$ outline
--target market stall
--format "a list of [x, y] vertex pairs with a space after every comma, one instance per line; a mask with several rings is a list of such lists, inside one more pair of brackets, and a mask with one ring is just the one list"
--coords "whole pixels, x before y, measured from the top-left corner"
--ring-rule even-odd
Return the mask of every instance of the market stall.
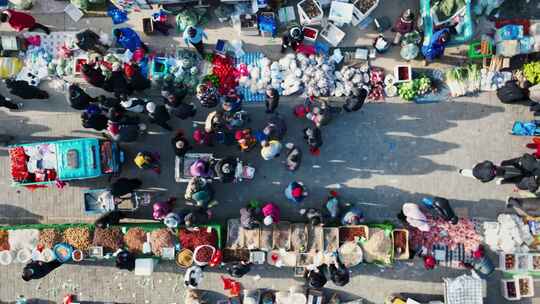
[[16, 145], [9, 148], [11, 175], [15, 186], [42, 185], [53, 183], [58, 180], [63, 181], [94, 178], [107, 174], [116, 174], [120, 171], [124, 156], [117, 143], [110, 141], [91, 138], [76, 139]]
[[388, 225], [369, 225], [330, 227], [314, 226], [302, 223], [281, 222], [271, 226], [264, 226], [248, 230], [241, 227], [238, 219], [229, 219], [227, 226], [227, 238], [224, 248], [224, 262], [250, 261], [259, 264], [267, 264], [278, 267], [296, 267], [300, 276], [304, 268], [329, 262], [334, 252], [338, 252], [341, 261], [348, 267], [353, 267], [363, 262], [374, 263], [389, 265], [395, 260], [404, 260], [409, 259], [409, 232], [405, 229], [395, 229]]
[[[26, 263], [32, 260], [50, 261], [57, 259], [62, 262], [100, 261], [110, 259], [115, 252], [121, 249], [126, 250], [141, 260], [150, 258], [168, 260], [176, 260], [178, 265], [182, 267], [190, 266], [194, 262], [200, 265], [206, 265], [212, 257], [213, 253], [221, 247], [221, 227], [217, 225], [202, 226], [190, 229], [181, 228], [177, 230], [167, 229], [163, 224], [145, 223], [131, 223], [105, 228], [98, 228], [90, 224], [73, 224], [47, 225], [43, 224], [10, 226], [0, 227], [0, 265], [7, 265], [14, 263]], [[187, 250], [193, 254], [186, 256]]]

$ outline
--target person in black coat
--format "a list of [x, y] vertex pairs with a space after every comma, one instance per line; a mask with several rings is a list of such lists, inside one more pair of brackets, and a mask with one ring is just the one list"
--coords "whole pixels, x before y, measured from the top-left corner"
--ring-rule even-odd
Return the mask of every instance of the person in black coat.
[[292, 143], [288, 143], [286, 144], [287, 152], [287, 156], [285, 165], [289, 171], [296, 171], [299, 167], [301, 163], [302, 155], [301, 150]]
[[76, 44], [81, 50], [86, 51], [93, 51], [102, 55], [104, 55], [108, 48], [109, 47], [100, 42], [100, 38], [98, 34], [88, 29], [87, 29], [80, 32], [75, 35], [76, 40]]
[[116, 266], [118, 269], [132, 271], [135, 269], [135, 257], [133, 254], [126, 250], [122, 250], [117, 254], [116, 259]]
[[532, 174], [536, 175], [540, 175], [540, 162], [533, 155], [529, 154], [524, 154], [523, 156], [515, 158], [502, 161], [501, 164], [502, 167], [512, 166], [523, 171], [523, 172]]
[[327, 278], [325, 274], [327, 271], [327, 266], [323, 264], [323, 265], [319, 266], [315, 269], [307, 271], [304, 276], [309, 287], [310, 288], [318, 289], [322, 289], [327, 282]]
[[68, 91], [68, 95], [69, 103], [71, 107], [77, 110], [83, 110], [87, 108], [90, 104], [94, 102], [94, 98], [93, 98], [87, 94], [84, 90], [77, 85], [72, 83], [69, 87]]
[[242, 261], [238, 263], [234, 263], [231, 267], [227, 267], [227, 271], [231, 277], [237, 278], [241, 278], [251, 270], [251, 264], [243, 261]]
[[337, 286], [341, 286], [340, 287], [344, 286], [349, 283], [350, 279], [350, 273], [343, 263], [339, 260], [339, 256], [336, 255], [336, 257], [334, 263], [329, 266], [330, 278], [333, 283]]
[[174, 150], [175, 155], [182, 157], [183, 156], [192, 148], [189, 142], [182, 131], [178, 130], [175, 135], [171, 140], [171, 144]]
[[9, 79], [5, 81], [6, 85], [11, 94], [19, 97], [23, 99], [48, 99], [49, 95], [47, 92], [29, 84], [27, 81], [21, 80], [17, 80]]
[[139, 67], [133, 64], [131, 67], [133, 71], [133, 73], [129, 78], [129, 85], [132, 91], [140, 92], [150, 88], [151, 87], [151, 83], [149, 79], [143, 76], [141, 72]]
[[222, 182], [225, 183], [229, 183], [235, 180], [235, 174], [237, 163], [236, 159], [233, 157], [226, 157], [217, 161], [214, 167], [214, 170], [218, 179]]
[[1, 95], [0, 96], [0, 107], [4, 107], [11, 110], [20, 110], [23, 106], [22, 102], [17, 104], [12, 102], [11, 99], [5, 97]]
[[81, 115], [82, 124], [84, 128], [90, 128], [99, 131], [105, 130], [107, 128], [108, 124], [108, 120], [107, 116], [101, 113], [97, 114], [90, 114], [87, 112], [83, 112]]
[[106, 80], [103, 88], [108, 91], [114, 93], [115, 97], [120, 98], [125, 96], [129, 96], [132, 92], [130, 87], [123, 72], [119, 67], [115, 67], [115, 68], [112, 72], [110, 77]]
[[37, 261], [33, 261], [29, 263], [24, 267], [22, 275], [22, 279], [25, 281], [29, 281], [33, 279], [40, 279], [46, 276], [55, 269], [63, 264], [57, 260], [53, 260], [55, 261], [47, 262]]
[[158, 105], [153, 102], [148, 102], [146, 105], [146, 109], [148, 112], [149, 117], [151, 122], [156, 124], [169, 131], [172, 131], [172, 127], [168, 124], [170, 117], [169, 113], [164, 105]]
[[142, 186], [142, 181], [139, 179], [135, 178], [129, 179], [131, 178], [119, 178], [119, 179], [112, 183], [110, 188], [111, 194], [115, 197], [121, 197], [123, 196], [131, 193]]
[[196, 106], [192, 103], [182, 102], [187, 93], [185, 90], [179, 90], [170, 87], [166, 87], [160, 92], [164, 100], [165, 106], [169, 112], [171, 114], [183, 120], [190, 118], [195, 116], [196, 112]]
[[317, 149], [321, 147], [323, 143], [322, 142], [322, 134], [319, 128], [315, 127], [308, 127], [303, 130], [304, 138], [311, 149]]
[[349, 98], [347, 98], [346, 102], [343, 106], [343, 109], [347, 112], [352, 112], [360, 110], [363, 106], [366, 99], [368, 95], [368, 91], [364, 88], [360, 88], [356, 94], [355, 94]]
[[266, 113], [274, 113], [274, 112], [277, 108], [279, 104], [279, 94], [277, 90], [273, 88], [269, 87], [266, 91], [265, 99]]
[[86, 63], [81, 66], [81, 73], [85, 81], [94, 86], [99, 88], [103, 88], [105, 85], [105, 77], [102, 72], [101, 68], [98, 67], [96, 68]]
[[121, 100], [117, 98], [113, 97], [108, 97], [104, 95], [99, 95], [101, 96], [96, 97], [95, 100], [99, 105], [102, 109], [104, 109], [108, 110], [111, 108], [116, 106], [120, 107]]

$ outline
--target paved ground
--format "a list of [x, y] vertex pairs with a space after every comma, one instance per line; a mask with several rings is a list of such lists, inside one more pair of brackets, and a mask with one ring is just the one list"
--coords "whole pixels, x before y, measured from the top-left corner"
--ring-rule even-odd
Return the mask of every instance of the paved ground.
[[[361, 203], [370, 220], [376, 221], [394, 217], [403, 202], [418, 200], [427, 195], [437, 195], [449, 198], [460, 213], [475, 217], [492, 219], [503, 210], [505, 197], [512, 193], [512, 187], [478, 183], [457, 175], [457, 168], [468, 167], [485, 159], [500, 160], [524, 153], [525, 139], [509, 136], [512, 120], [530, 118], [524, 107], [502, 105], [492, 93], [475, 97], [463, 98], [438, 104], [418, 105], [389, 100], [385, 103], [369, 104], [360, 112], [340, 117], [324, 129], [324, 144], [320, 158], [306, 154], [300, 170], [294, 174], [285, 171], [281, 160], [262, 161], [257, 150], [241, 157], [248, 159], [257, 169], [256, 179], [248, 183], [218, 186], [217, 190], [221, 203], [215, 210], [218, 220], [238, 215], [238, 209], [252, 198], [277, 202], [286, 218], [297, 219], [297, 208], [287, 203], [282, 194], [285, 184], [294, 179], [304, 181], [311, 192], [304, 206], [320, 206], [328, 189], [337, 189], [348, 201]], [[125, 303], [182, 303], [182, 274], [173, 264], [162, 263], [152, 278], [142, 279], [108, 266], [92, 265], [85, 267], [66, 265], [40, 282], [24, 283], [19, 277], [23, 265], [4, 267], [0, 273], [0, 303], [13, 301], [20, 294], [47, 302], [58, 302], [62, 295], [68, 292], [78, 293], [84, 301], [115, 301]], [[0, 202], [0, 223], [36, 222], [57, 223], [93, 220], [83, 214], [81, 190], [106, 185], [104, 180], [74, 183], [62, 190], [48, 189], [31, 192], [10, 187], [9, 165], [5, 150], [0, 150], [0, 191], [4, 193]], [[393, 268], [361, 266], [354, 270], [353, 282], [339, 290], [350, 298], [364, 297], [369, 303], [381, 303], [390, 292], [404, 292], [424, 294], [442, 294], [442, 277], [463, 273], [442, 268], [427, 272], [417, 265], [398, 263]], [[53, 97], [47, 102], [33, 101], [25, 102], [25, 112], [8, 112], [0, 110], [0, 131], [14, 134], [23, 142], [70, 137], [98, 135], [81, 127], [78, 113], [68, 108], [62, 92], [50, 91]], [[159, 149], [165, 167], [161, 175], [137, 172], [129, 164], [125, 176], [142, 176], [145, 186], [165, 190], [170, 194], [182, 195], [185, 185], [174, 183], [172, 153], [169, 149], [169, 134], [149, 134], [140, 144], [125, 146], [131, 154], [142, 149]], [[241, 280], [245, 287], [264, 287], [284, 290], [302, 282], [292, 279], [292, 270], [260, 267]], [[37, 18], [61, 31], [87, 27], [110, 30], [109, 18], [82, 19], [77, 25], [62, 14], [39, 14]], [[286, 141], [297, 142], [305, 150], [300, 137], [300, 129], [307, 124], [292, 117], [291, 107], [302, 99], [298, 98], [284, 98], [280, 110], [290, 123]], [[270, 56], [277, 56], [277, 40], [258, 37], [245, 38], [248, 50], [262, 49]], [[417, 1], [387, 1], [376, 11], [377, 15], [389, 14], [392, 19], [404, 8]], [[212, 298], [220, 298], [221, 289], [218, 272], [207, 273], [202, 288], [209, 290]], [[344, 45], [366, 45], [374, 33], [352, 29]], [[239, 38], [232, 30], [213, 23], [208, 31], [211, 40]], [[486, 303], [505, 303], [500, 296], [499, 281], [492, 278]], [[254, 115], [253, 128], [261, 126], [265, 119], [261, 105], [251, 105], [246, 108]], [[151, 46], [176, 47], [180, 39], [175, 35], [174, 42], [159, 37], [145, 38]], [[379, 58], [374, 64], [389, 69], [398, 61], [394, 51], [386, 58]], [[218, 148], [217, 155], [239, 154], [235, 149]], [[130, 14], [130, 23], [140, 30], [140, 16]], [[191, 130], [191, 123], [175, 120], [173, 126]], [[195, 119], [202, 120], [206, 115], [202, 110]], [[450, 54], [460, 53], [459, 48]], [[329, 289], [339, 289], [330, 284]], [[6, 92], [2, 85], [0, 92]], [[254, 278], [258, 273], [260, 280]]]

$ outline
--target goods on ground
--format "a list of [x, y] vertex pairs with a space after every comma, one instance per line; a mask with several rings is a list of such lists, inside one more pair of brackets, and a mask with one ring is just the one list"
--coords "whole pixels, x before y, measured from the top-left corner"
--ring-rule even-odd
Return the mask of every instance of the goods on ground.
[[326, 252], [334, 252], [338, 249], [339, 245], [339, 232], [338, 228], [323, 228], [323, 247]]
[[172, 234], [166, 229], [164, 227], [163, 229], [159, 229], [151, 232], [150, 239], [151, 248], [154, 255], [161, 256], [162, 254], [162, 249], [165, 248], [169, 248], [174, 247], [174, 243]]
[[62, 242], [62, 235], [60, 231], [56, 229], [52, 229], [48, 228], [47, 229], [43, 229], [40, 231], [39, 238], [38, 247], [49, 248], [49, 249], [53, 248], [55, 244]]
[[397, 257], [398, 256], [406, 252], [407, 248], [407, 233], [404, 231], [395, 231], [393, 232], [394, 240], [394, 253]]
[[355, 238], [361, 239], [362, 238], [366, 238], [366, 232], [364, 227], [340, 227], [339, 230], [339, 237], [340, 243], [355, 241]]
[[314, 18], [320, 15], [320, 11], [316, 3], [312, 0], [307, 0], [301, 3], [301, 7], [308, 17], [309, 19]]
[[514, 298], [517, 297], [517, 292], [515, 282], [511, 281], [507, 282], [506, 283], [507, 291], [508, 295], [510, 298]]
[[228, 221], [227, 230], [227, 246], [225, 247], [232, 249], [236, 249], [244, 247], [244, 234], [242, 233], [239, 219], [232, 219]]
[[143, 246], [146, 241], [146, 233], [143, 229], [139, 228], [130, 228], [126, 233], [124, 236], [124, 241], [129, 251], [135, 253], [140, 254], [143, 250]]
[[376, 4], [376, 0], [360, 0], [356, 2], [355, 5], [361, 12], [365, 14], [367, 12]]
[[293, 251], [300, 252], [305, 252], [307, 248], [307, 244], [308, 242], [307, 240], [308, 236], [306, 226], [305, 224], [293, 224], [292, 226], [291, 243], [291, 248]]
[[535, 270], [539, 270], [540, 268], [540, 256], [538, 255], [534, 255], [532, 259], [533, 263], [533, 267]]
[[273, 233], [273, 248], [278, 249], [282, 249], [289, 250], [290, 246], [290, 223], [284, 222], [282, 222], [274, 226]]
[[273, 230], [271, 226], [265, 226], [260, 228], [260, 249], [263, 250], [268, 251], [272, 249], [273, 247]]
[[94, 232], [93, 246], [101, 246], [105, 251], [109, 251], [113, 252], [123, 247], [124, 244], [123, 239], [122, 231], [118, 228], [108, 228], [104, 229], [100, 228], [96, 228]]
[[250, 251], [246, 249], [224, 249], [223, 252], [223, 262], [227, 263], [234, 262], [245, 261], [249, 261], [249, 257]]
[[363, 254], [362, 250], [360, 246], [354, 242], [345, 242], [339, 249], [339, 257], [341, 262], [347, 267], [351, 267], [355, 266], [361, 262], [363, 258]]
[[210, 261], [215, 250], [212, 247], [208, 246], [200, 246], [195, 252], [194, 260], [200, 263], [207, 263]]
[[89, 249], [91, 245], [91, 233], [89, 229], [85, 227], [70, 227], [65, 230], [63, 234], [63, 238], [65, 242], [69, 244], [75, 248], [80, 250], [85, 251]]
[[513, 269], [515, 266], [515, 255], [511, 254], [505, 254], [505, 268], [508, 269]]
[[386, 235], [384, 230], [378, 228], [374, 228], [370, 230], [370, 236], [369, 240], [362, 244], [362, 248], [364, 253], [365, 260], [368, 262], [372, 262], [379, 261], [385, 263], [390, 263], [390, 253], [392, 246], [392, 242], [390, 238]]
[[186, 268], [191, 266], [193, 262], [193, 253], [191, 250], [187, 249], [183, 249], [177, 254], [176, 259], [177, 266], [178, 265]]
[[207, 228], [200, 228], [202, 229], [190, 230], [184, 229], [180, 229], [178, 233], [179, 238], [182, 248], [187, 248], [191, 250], [195, 250], [199, 246], [206, 245], [217, 246], [217, 235], [215, 230], [211, 229], [210, 233]]
[[521, 278], [518, 280], [519, 284], [520, 294], [523, 295], [528, 295], [530, 292], [529, 279], [527, 278]]
[[11, 249], [10, 248], [9, 243], [8, 237], [9, 239], [9, 232], [6, 230], [0, 230], [0, 251], [7, 250]]
[[258, 228], [254, 228], [256, 229], [243, 229], [244, 234], [245, 244], [248, 249], [258, 249], [260, 245], [260, 232]]
[[23, 249], [27, 249], [32, 250], [37, 247], [39, 236], [39, 230], [35, 229], [22, 229], [20, 230], [10, 230], [8, 237], [10, 250], [14, 251], [18, 251]]

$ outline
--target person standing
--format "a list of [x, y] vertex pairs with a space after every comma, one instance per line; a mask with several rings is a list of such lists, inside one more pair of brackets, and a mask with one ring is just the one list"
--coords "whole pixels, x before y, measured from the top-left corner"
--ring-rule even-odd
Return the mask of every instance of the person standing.
[[319, 149], [322, 145], [323, 144], [322, 139], [322, 134], [319, 128], [315, 127], [308, 127], [303, 130], [304, 135], [304, 139], [305, 139], [309, 147], [312, 154], [316, 155], [319, 153]]
[[422, 54], [424, 57], [424, 64], [426, 65], [430, 62], [434, 61], [435, 59], [443, 56], [446, 46], [450, 38], [450, 28], [444, 28], [440, 30], [433, 33], [431, 39], [427, 45], [423, 45], [421, 49]]
[[175, 155], [181, 157], [183, 156], [192, 148], [184, 134], [182, 130], [178, 130], [175, 135], [171, 140], [171, 143], [174, 150]]
[[130, 50], [131, 52], [135, 52], [138, 48], [142, 48], [146, 52], [148, 52], [148, 48], [142, 41], [137, 33], [133, 29], [129, 28], [118, 28], [114, 29], [113, 33], [116, 39], [117, 44], [126, 49]]
[[287, 143], [286, 146], [287, 150], [286, 167], [289, 171], [296, 171], [299, 167], [301, 163], [302, 155], [301, 150], [292, 143]]
[[160, 161], [159, 154], [145, 151], [141, 152], [139, 152], [136, 156], [134, 160], [134, 162], [138, 168], [143, 169], [150, 169], [157, 173], [158, 174], [160, 174]]
[[205, 32], [200, 28], [192, 26], [188, 26], [185, 30], [183, 34], [183, 38], [186, 45], [189, 47], [190, 44], [194, 46], [198, 53], [202, 56], [204, 56], [204, 49], [203, 38], [208, 40], [208, 38]]
[[271, 87], [268, 87], [266, 91], [265, 102], [266, 109], [266, 113], [271, 114], [269, 113], [274, 113], [274, 112], [277, 108], [279, 104], [279, 94], [277, 90]]
[[278, 206], [273, 203], [268, 203], [263, 206], [261, 210], [263, 215], [263, 223], [267, 226], [279, 223], [280, 219], [280, 210]]
[[20, 12], [10, 9], [6, 9], [0, 13], [0, 22], [5, 23], [7, 22], [15, 31], [20, 32], [26, 29], [29, 31], [34, 31], [40, 29], [44, 31], [48, 36], [50, 34], [50, 30], [48, 27], [36, 22], [34, 17], [26, 13]]
[[7, 98], [1, 95], [0, 96], [0, 107], [4, 107], [11, 110], [20, 110], [23, 106], [23, 104], [21, 103], [16, 104], [12, 102], [10, 98]]
[[241, 278], [251, 270], [251, 263], [247, 263], [243, 261], [242, 261], [238, 263], [234, 263], [231, 267], [227, 267], [227, 271], [231, 277], [237, 278]]

